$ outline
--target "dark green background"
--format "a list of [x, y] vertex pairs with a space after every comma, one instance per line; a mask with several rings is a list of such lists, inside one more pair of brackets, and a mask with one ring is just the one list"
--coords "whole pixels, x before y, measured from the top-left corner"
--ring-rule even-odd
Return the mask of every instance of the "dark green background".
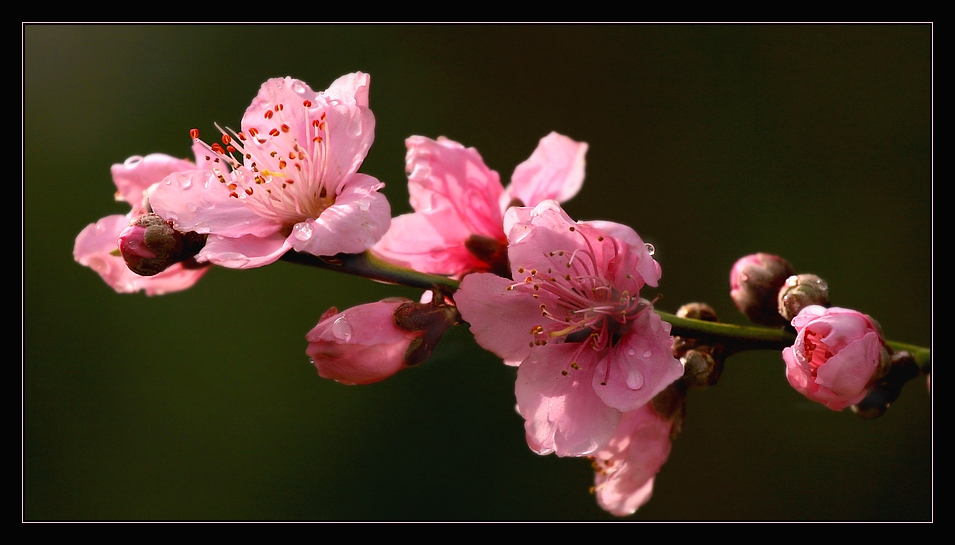
[[[920, 26], [24, 26], [23, 413], [23, 515], [25, 519], [610, 519], [587, 492], [593, 478], [587, 460], [536, 456], [527, 449], [513, 397], [514, 371], [476, 345], [463, 327], [449, 333], [430, 362], [377, 385], [350, 388], [320, 379], [306, 357], [304, 336], [325, 310], [416, 292], [284, 263], [249, 271], [214, 269], [193, 290], [161, 297], [115, 294], [96, 274], [72, 261], [73, 238], [90, 222], [129, 209], [114, 201], [109, 166], [132, 155], [159, 152], [188, 157], [190, 127], [215, 135], [214, 122], [235, 127], [265, 78], [292, 75], [321, 90], [343, 73], [359, 70], [372, 74], [371, 100], [378, 134], [362, 170], [383, 180], [395, 213], [408, 212], [403, 139], [410, 135], [446, 136], [478, 149], [504, 181], [552, 129], [589, 143], [586, 185], [566, 209], [576, 219], [607, 219], [629, 224], [656, 247], [663, 273], [660, 309], [670, 311], [693, 299], [710, 302], [725, 321], [744, 323], [728, 297], [728, 270], [737, 257], [757, 251], [778, 252], [802, 272], [814, 272], [829, 280], [834, 303], [873, 314], [890, 338], [930, 346], [932, 339], [932, 27]], [[808, 402], [788, 386], [779, 353], [759, 352], [732, 357], [718, 386], [689, 395], [686, 425], [657, 481], [655, 495], [635, 519], [928, 519], [932, 517], [932, 405], [923, 380], [911, 382], [885, 417], [870, 422]]]

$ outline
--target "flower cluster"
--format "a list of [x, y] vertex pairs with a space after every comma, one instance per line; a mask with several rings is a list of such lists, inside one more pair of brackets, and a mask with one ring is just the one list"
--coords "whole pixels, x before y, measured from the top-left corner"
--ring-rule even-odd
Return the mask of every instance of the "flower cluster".
[[[74, 259], [96, 271], [115, 291], [155, 295], [190, 288], [213, 265], [241, 269], [265, 266], [284, 258], [425, 289], [420, 302], [391, 298], [339, 311], [332, 306], [306, 335], [308, 355], [321, 377], [350, 385], [375, 383], [428, 359], [449, 327], [465, 322], [479, 344], [516, 369], [515, 398], [529, 447], [538, 454], [588, 458], [594, 470], [594, 491], [599, 506], [616, 515], [631, 515], [651, 497], [656, 477], [682, 427], [686, 389], [712, 386], [719, 378], [725, 357], [740, 349], [710, 334], [686, 337], [686, 331], [717, 319], [711, 306], [691, 303], [665, 321], [642, 292], [658, 286], [662, 274], [653, 249], [631, 227], [608, 221], [576, 221], [561, 207], [583, 187], [587, 145], [554, 132], [542, 138], [528, 159], [516, 167], [506, 188], [474, 149], [445, 138], [408, 137], [406, 163], [412, 213], [393, 218], [381, 182], [359, 170], [374, 140], [375, 118], [369, 106], [369, 75], [355, 72], [337, 79], [327, 90], [317, 92], [301, 81], [286, 77], [266, 80], [244, 115], [239, 130], [219, 128], [219, 142], [207, 143], [192, 129], [194, 162], [157, 154], [131, 158], [112, 168], [117, 199], [130, 205], [128, 214], [109, 216], [85, 228], [75, 240]], [[795, 342], [782, 352], [789, 384], [808, 398], [837, 411], [849, 406], [865, 416], [878, 416], [897, 396], [902, 383], [919, 373], [910, 354], [890, 350], [876, 321], [856, 311], [829, 307], [828, 284], [814, 275], [795, 275], [788, 261], [762, 252], [739, 259], [730, 272], [731, 297], [742, 313], [760, 325], [794, 328]], [[671, 322], [686, 321], [678, 337], [671, 336]]]

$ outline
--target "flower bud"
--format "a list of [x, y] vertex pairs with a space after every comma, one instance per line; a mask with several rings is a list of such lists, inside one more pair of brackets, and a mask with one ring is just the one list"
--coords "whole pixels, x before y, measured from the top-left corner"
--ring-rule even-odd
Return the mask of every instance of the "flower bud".
[[827, 282], [815, 275], [809, 274], [791, 275], [778, 292], [778, 313], [787, 321], [791, 321], [804, 308], [811, 305], [819, 305], [827, 308], [830, 304], [829, 295], [829, 290]]
[[195, 233], [182, 233], [174, 229], [171, 222], [166, 221], [156, 214], [149, 213], [140, 216], [131, 222], [120, 234], [118, 240], [119, 249], [129, 269], [140, 276], [153, 276], [173, 265], [195, 256], [201, 249], [205, 243], [206, 236]]
[[730, 274], [731, 296], [738, 309], [755, 323], [768, 326], [783, 326], [787, 321], [780, 316], [778, 310], [777, 295], [787, 278], [794, 274], [792, 267], [785, 259], [771, 254], [757, 253], [740, 258], [733, 266]]
[[379, 302], [356, 306], [340, 313], [333, 307], [322, 316], [318, 324], [306, 335], [309, 345], [306, 351], [321, 376], [349, 385], [374, 383], [386, 379], [406, 367], [418, 364], [428, 358], [445, 330], [456, 322], [456, 311], [447, 305], [421, 304], [404, 299], [390, 298]]
[[797, 337], [792, 347], [785, 348], [782, 353], [786, 366], [787, 378], [792, 386], [809, 399], [821, 403], [834, 410], [841, 411], [846, 407], [861, 402], [880, 378], [886, 374], [890, 364], [890, 358], [878, 325], [868, 316], [853, 310], [834, 307], [829, 309], [815, 305], [806, 307], [791, 321], [797, 332]]

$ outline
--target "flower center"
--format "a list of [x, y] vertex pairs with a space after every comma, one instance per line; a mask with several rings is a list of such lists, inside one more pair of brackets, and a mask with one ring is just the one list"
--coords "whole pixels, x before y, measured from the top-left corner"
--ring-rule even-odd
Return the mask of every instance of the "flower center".
[[830, 347], [821, 341], [820, 337], [817, 333], [807, 329], [804, 336], [804, 352], [805, 358], [808, 363], [812, 376], [816, 377], [817, 370], [833, 356]]
[[288, 226], [317, 217], [334, 202], [336, 188], [325, 187], [325, 176], [328, 154], [328, 136], [324, 111], [314, 120], [307, 115], [312, 104], [306, 99], [303, 104], [305, 116], [287, 115], [284, 104], [280, 103], [265, 111], [260, 127], [248, 127], [248, 134], [216, 126], [222, 134], [222, 144], [214, 143], [210, 145], [198, 139], [198, 130], [193, 128], [190, 133], [193, 139], [212, 153], [205, 158], [231, 197], [240, 199], [255, 213]]
[[598, 253], [591, 244], [591, 237], [601, 248], [601, 255], [612, 254], [611, 262], [615, 261], [623, 250], [618, 245], [616, 240], [594, 233], [580, 233], [587, 226], [576, 226], [569, 229], [583, 237], [587, 247], [571, 251], [558, 249], [545, 255], [552, 264], [545, 270], [518, 268], [517, 273], [525, 276], [506, 289], [518, 289], [541, 301], [540, 308], [542, 322], [531, 329], [531, 346], [543, 346], [551, 339], [562, 337], [569, 342], [582, 342], [598, 351], [613, 346], [629, 329], [634, 318], [650, 305], [640, 300], [638, 294], [639, 285], [631, 274], [626, 274], [623, 289], [618, 288], [606, 273], [607, 265], [598, 261]]

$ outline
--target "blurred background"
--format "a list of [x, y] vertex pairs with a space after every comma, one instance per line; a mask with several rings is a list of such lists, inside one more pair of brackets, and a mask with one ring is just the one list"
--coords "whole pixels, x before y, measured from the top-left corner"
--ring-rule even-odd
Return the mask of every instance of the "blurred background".
[[[867, 312], [881, 322], [888, 338], [928, 346], [932, 343], [932, 27], [926, 25], [374, 26], [29, 26], [23, 26], [23, 519], [493, 520], [614, 519], [596, 506], [588, 461], [537, 456], [527, 448], [513, 396], [514, 371], [476, 345], [463, 326], [450, 331], [428, 363], [371, 386], [349, 387], [319, 378], [305, 355], [305, 335], [325, 310], [419, 292], [285, 263], [248, 271], [213, 269], [191, 290], [159, 297], [116, 294], [93, 272], [72, 260], [73, 239], [87, 224], [129, 208], [114, 201], [110, 165], [153, 152], [189, 157], [189, 128], [215, 135], [214, 122], [235, 127], [263, 80], [288, 74], [323, 90], [339, 75], [359, 70], [372, 74], [371, 105], [377, 119], [376, 140], [361, 170], [383, 180], [395, 214], [409, 211], [404, 164], [406, 136], [446, 136], [477, 149], [504, 182], [550, 130], [589, 143], [586, 184], [566, 208], [575, 219], [605, 219], [629, 224], [654, 246], [663, 271], [658, 308], [671, 312], [690, 300], [710, 302], [724, 322], [746, 323], [729, 299], [728, 271], [738, 256], [759, 251], [781, 254], [798, 270], [828, 279], [834, 304]], [[719, 385], [689, 393], [686, 424], [656, 482], [653, 498], [632, 520], [929, 520], [932, 516], [932, 403], [923, 378], [909, 383], [884, 418], [868, 421], [809, 402], [789, 387], [778, 352], [752, 352], [731, 357]]]

